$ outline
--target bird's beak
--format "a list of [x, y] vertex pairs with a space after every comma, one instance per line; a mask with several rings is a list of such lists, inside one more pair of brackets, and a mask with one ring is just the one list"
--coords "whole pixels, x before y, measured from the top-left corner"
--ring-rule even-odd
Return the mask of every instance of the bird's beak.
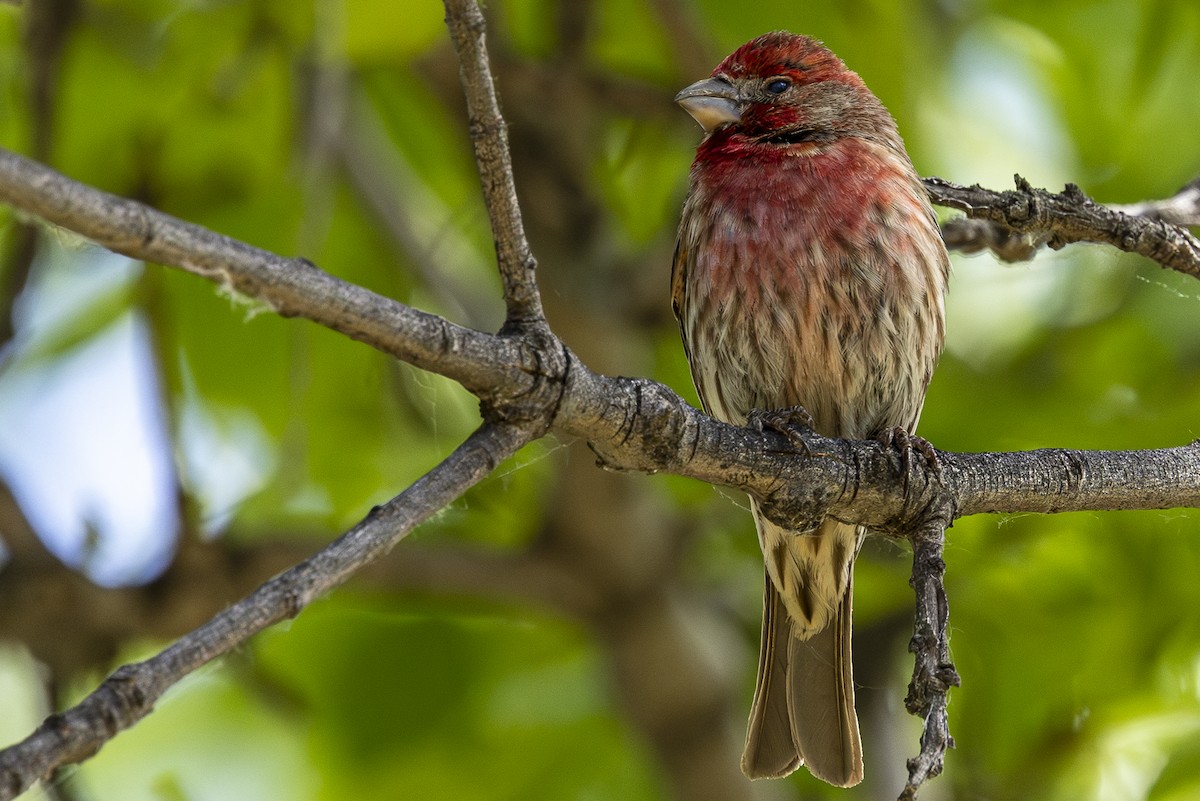
[[741, 102], [736, 88], [729, 82], [721, 78], [709, 78], [697, 82], [680, 91], [674, 100], [685, 110], [709, 133], [724, 124], [737, 123], [741, 117]]

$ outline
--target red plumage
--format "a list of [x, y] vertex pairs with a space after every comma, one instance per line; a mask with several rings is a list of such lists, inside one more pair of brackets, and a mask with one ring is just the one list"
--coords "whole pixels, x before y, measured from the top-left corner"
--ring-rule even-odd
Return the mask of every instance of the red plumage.
[[[752, 40], [725, 59], [708, 78], [682, 90], [676, 100], [707, 129], [693, 165], [673, 264], [672, 297], [693, 378], [706, 410], [721, 420], [744, 425], [750, 412], [802, 406], [812, 415], [816, 431], [832, 436], [866, 438], [898, 427], [914, 431], [944, 332], [943, 301], [949, 262], [929, 201], [889, 113], [856, 75], [817, 40], [778, 31]], [[860, 782], [863, 770], [850, 664], [852, 569], [863, 531], [829, 518], [812, 531], [789, 531], [773, 524], [753, 508], [766, 567], [763, 628], [758, 679], [742, 766], [751, 778], [786, 775], [801, 764], [829, 783], [848, 786]]]

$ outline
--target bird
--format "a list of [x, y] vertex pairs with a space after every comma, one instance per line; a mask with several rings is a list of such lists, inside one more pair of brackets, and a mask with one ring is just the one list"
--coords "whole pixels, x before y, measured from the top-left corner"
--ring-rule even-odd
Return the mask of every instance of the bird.
[[[914, 434], [928, 385], [945, 338], [944, 301], [950, 263], [929, 197], [908, 155], [893, 117], [857, 74], [820, 41], [807, 36], [777, 30], [752, 39], [724, 59], [709, 76], [681, 90], [674, 99], [705, 130], [690, 171], [672, 266], [671, 297], [692, 378], [705, 411], [721, 422], [750, 425], [761, 412], [797, 411], [822, 436], [858, 439]], [[863, 527], [827, 516], [811, 530], [790, 530], [771, 522], [752, 497], [751, 507], [764, 560], [765, 582], [758, 670], [741, 767], [749, 778], [783, 777], [804, 764], [815, 777], [836, 786], [853, 786], [863, 779], [862, 744], [855, 707], [851, 652], [853, 566], [864, 535]]]

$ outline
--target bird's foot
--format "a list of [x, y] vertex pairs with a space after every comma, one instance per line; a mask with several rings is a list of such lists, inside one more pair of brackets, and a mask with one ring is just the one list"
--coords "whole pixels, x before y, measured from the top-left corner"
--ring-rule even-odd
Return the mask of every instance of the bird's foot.
[[908, 431], [901, 427], [893, 427], [882, 430], [875, 438], [883, 448], [896, 450], [899, 454], [904, 471], [906, 475], [911, 467], [913, 454], [918, 454], [923, 457], [928, 467], [936, 476], [940, 476], [941, 470], [941, 463], [936, 449], [925, 439]]
[[761, 433], [767, 430], [771, 430], [784, 436], [795, 449], [801, 451], [809, 457], [813, 454], [804, 436], [804, 432], [815, 433], [813, 426], [814, 421], [812, 415], [802, 406], [797, 405], [792, 407], [765, 410], [757, 409], [751, 411], [747, 418], [747, 426]]

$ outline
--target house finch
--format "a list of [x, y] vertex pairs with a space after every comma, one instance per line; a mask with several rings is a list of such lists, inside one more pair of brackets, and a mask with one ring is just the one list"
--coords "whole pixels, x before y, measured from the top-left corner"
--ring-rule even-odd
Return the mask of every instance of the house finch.
[[[914, 430], [944, 334], [943, 300], [949, 262], [931, 206], [890, 114], [853, 71], [821, 43], [804, 36], [775, 31], [752, 40], [727, 57], [709, 77], [682, 90], [675, 100], [706, 129], [691, 170], [673, 265], [672, 298], [694, 382], [707, 412], [724, 421], [744, 426], [755, 410], [807, 409], [815, 430], [828, 436], [860, 439]], [[861, 782], [863, 769], [851, 671], [852, 568], [864, 530], [829, 517], [809, 531], [786, 530], [768, 521], [751, 499], [766, 571], [760, 659], [742, 767], [750, 778], [784, 776], [804, 763], [815, 776], [837, 786]]]

